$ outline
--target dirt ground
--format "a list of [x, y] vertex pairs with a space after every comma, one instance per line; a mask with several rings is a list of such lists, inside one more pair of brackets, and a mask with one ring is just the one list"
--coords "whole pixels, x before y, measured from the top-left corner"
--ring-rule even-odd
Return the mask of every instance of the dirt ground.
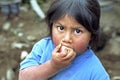
[[[47, 27], [47, 26], [44, 20], [40, 20], [32, 10], [31, 9], [27, 11], [21, 11], [20, 15], [20, 19], [18, 21], [12, 20], [7, 21], [11, 24], [11, 27], [7, 30], [3, 30], [3, 25], [7, 22], [3, 19], [3, 15], [1, 13], [0, 16], [0, 78], [1, 80], [3, 79], [1, 78], [6, 76], [6, 72], [10, 69], [12, 69], [15, 74], [14, 75], [14, 80], [18, 80], [19, 63], [21, 62], [20, 56], [22, 51], [26, 50], [24, 51], [30, 52], [31, 48], [32, 48], [33, 44], [48, 34]], [[116, 56], [116, 55], [107, 53], [107, 51], [102, 50], [98, 52], [97, 52], [98, 57], [100, 58], [103, 64], [110, 75], [111, 78], [120, 77], [120, 56]], [[22, 43], [30, 45], [27, 47], [23, 46], [22, 48], [14, 47], [13, 48], [13, 43], [17, 42], [15, 43]], [[111, 11], [107, 12], [105, 12], [102, 14], [103, 16], [106, 15], [106, 16], [111, 17], [111, 15], [116, 15]], [[35, 37], [35, 39], [31, 40], [26, 39], [28, 38], [26, 37], [31, 36]], [[44, 9], [44, 11], [46, 11], [48, 7], [47, 5], [43, 5]], [[108, 19], [107, 21], [109, 25], [112, 24]], [[21, 38], [19, 33], [18, 35], [19, 32], [22, 33], [22, 37]], [[118, 24], [114, 23], [118, 26], [120, 26], [120, 24]], [[113, 79], [116, 80], [120, 80], [120, 78], [118, 79]], [[17, 34], [17, 29], [19, 29], [18, 32]], [[116, 8], [120, 9], [117, 7], [116, 7]], [[101, 54], [104, 53], [106, 54]], [[110, 12], [110, 16], [109, 15]]]

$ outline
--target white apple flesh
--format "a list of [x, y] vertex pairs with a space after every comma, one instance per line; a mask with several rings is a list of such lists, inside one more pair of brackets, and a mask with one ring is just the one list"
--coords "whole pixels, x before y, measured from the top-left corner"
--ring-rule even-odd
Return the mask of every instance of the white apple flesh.
[[65, 52], [68, 54], [69, 52], [70, 54], [70, 49], [65, 46], [62, 46], [60, 50], [60, 53]]

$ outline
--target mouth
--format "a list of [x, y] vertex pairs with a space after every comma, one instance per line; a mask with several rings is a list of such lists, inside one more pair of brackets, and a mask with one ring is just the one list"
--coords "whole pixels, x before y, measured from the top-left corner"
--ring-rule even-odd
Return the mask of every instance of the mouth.
[[68, 48], [72, 48], [71, 44], [66, 43], [62, 42], [61, 41], [61, 45], [67, 47]]
[[59, 43], [61, 44], [61, 48], [64, 47], [62, 48], [66, 48], [67, 52], [70, 52], [70, 49], [73, 49], [72, 44], [63, 42], [63, 40]]
[[62, 44], [62, 46], [65, 46], [67, 48], [73, 49], [70, 45], [66, 45]]
[[71, 51], [71, 49], [65, 46], [61, 46], [60, 50], [58, 51], [60, 52], [64, 52], [65, 51], [68, 55]]

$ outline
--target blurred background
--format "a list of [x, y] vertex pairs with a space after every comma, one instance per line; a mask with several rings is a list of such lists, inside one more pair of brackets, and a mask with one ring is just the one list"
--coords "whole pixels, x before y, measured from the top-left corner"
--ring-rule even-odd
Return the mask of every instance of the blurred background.
[[[39, 40], [44, 37], [48, 35], [49, 32], [48, 31], [47, 26], [44, 19], [45, 18], [45, 14], [49, 7], [51, 2], [51, 0], [21, 0], [21, 2], [18, 7], [19, 9], [18, 14], [14, 16], [7, 16], [2, 12], [6, 9], [2, 9], [1, 3], [0, 6], [0, 80], [18, 80], [19, 65], [20, 63], [31, 50], [33, 45]], [[101, 7], [101, 19], [100, 24], [102, 32], [101, 37], [101, 39], [98, 46], [95, 50], [95, 51], [97, 55], [101, 60], [106, 69], [110, 76], [111, 80], [120, 80], [120, 17], [120, 0], [99, 0]], [[33, 1], [37, 1], [37, 5], [36, 2]], [[15, 12], [14, 9], [13, 12]]]

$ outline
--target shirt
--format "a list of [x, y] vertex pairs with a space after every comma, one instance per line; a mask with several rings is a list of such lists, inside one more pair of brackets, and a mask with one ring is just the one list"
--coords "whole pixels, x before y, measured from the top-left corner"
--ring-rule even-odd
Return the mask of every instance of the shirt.
[[[63, 69], [62, 69], [56, 74], [50, 78], [48, 79], [51, 80], [110, 80], [109, 77], [109, 76], [102, 64], [98, 58], [92, 50], [91, 48], [88, 48], [85, 52], [80, 55], [76, 56], [70, 65]], [[20, 65], [20, 69], [23, 69], [31, 66], [40, 65], [44, 63], [52, 58], [52, 52], [55, 47], [50, 37], [46, 37], [48, 38], [44, 38], [36, 43], [33, 48], [29, 55], [27, 56], [25, 60], [22, 61]]]

